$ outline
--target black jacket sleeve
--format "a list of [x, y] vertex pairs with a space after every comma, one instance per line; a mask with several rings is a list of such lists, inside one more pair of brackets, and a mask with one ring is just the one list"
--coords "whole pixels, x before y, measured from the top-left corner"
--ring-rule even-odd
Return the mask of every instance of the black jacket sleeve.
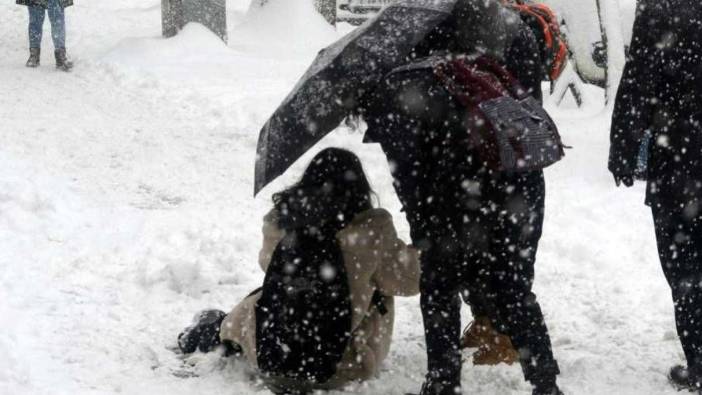
[[536, 37], [525, 24], [517, 36], [517, 37], [508, 48], [505, 58], [507, 68], [520, 82], [524, 88], [528, 90], [530, 94], [540, 102], [542, 102], [542, 98], [541, 83], [544, 75], [539, 46]]
[[651, 129], [655, 104], [659, 95], [659, 84], [661, 77], [661, 52], [659, 47], [664, 40], [667, 32], [666, 19], [670, 17], [666, 0], [639, 0], [629, 53], [617, 94], [611, 123], [610, 140], [609, 170], [616, 175], [632, 175], [636, 167], [639, 148], [647, 130]]

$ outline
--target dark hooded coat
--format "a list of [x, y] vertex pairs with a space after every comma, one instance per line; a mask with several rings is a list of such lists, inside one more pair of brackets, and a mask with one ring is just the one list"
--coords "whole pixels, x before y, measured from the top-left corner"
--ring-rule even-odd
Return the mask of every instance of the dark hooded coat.
[[637, 165], [637, 154], [644, 138], [652, 138], [649, 150], [647, 204], [685, 205], [701, 199], [702, 191], [702, 2], [695, 0], [640, 0], [638, 6], [629, 55], [616, 99], [612, 122], [609, 170], [615, 175], [632, 175]]
[[[16, 0], [17, 5], [32, 6], [40, 6], [46, 8], [48, 7], [48, 0]], [[65, 8], [73, 5], [73, 0], [59, 0], [59, 2], [63, 8]]]

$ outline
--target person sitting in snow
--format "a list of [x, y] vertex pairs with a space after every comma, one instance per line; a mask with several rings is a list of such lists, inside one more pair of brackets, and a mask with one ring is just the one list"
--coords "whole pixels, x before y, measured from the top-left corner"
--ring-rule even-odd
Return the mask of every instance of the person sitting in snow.
[[394, 296], [410, 296], [419, 293], [419, 252], [398, 238], [390, 213], [371, 204], [372, 192], [357, 155], [345, 150], [330, 147], [316, 155], [297, 184], [273, 196], [274, 207], [264, 218], [263, 232], [264, 238], [258, 262], [266, 274], [263, 286], [244, 299], [228, 314], [213, 309], [197, 315], [194, 323], [179, 336], [178, 342], [182, 352], [209, 351], [221, 343], [231, 352], [239, 353], [262, 374], [264, 382], [275, 394], [304, 394], [317, 389], [333, 389], [355, 381], [373, 377], [388, 354], [393, 332], [394, 314]]
[[52, 37], [55, 51], [56, 68], [63, 71], [70, 71], [73, 66], [72, 62], [68, 60], [67, 56], [65, 43], [66, 39], [65, 8], [73, 5], [73, 0], [16, 0], [16, 4], [27, 6], [29, 11], [29, 38], [30, 56], [25, 66], [34, 68], [40, 66], [40, 52], [45, 16], [48, 13], [51, 26]]

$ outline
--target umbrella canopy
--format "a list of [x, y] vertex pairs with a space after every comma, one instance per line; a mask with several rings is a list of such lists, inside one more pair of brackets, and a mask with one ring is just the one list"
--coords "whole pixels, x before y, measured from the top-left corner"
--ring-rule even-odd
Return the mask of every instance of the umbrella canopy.
[[459, 22], [456, 27], [456, 35], [461, 42], [471, 42], [471, 47], [500, 48], [505, 35], [504, 24], [494, 22], [504, 20], [504, 9], [497, 0], [400, 0], [381, 11], [378, 15], [335, 43], [321, 51], [311, 66], [263, 127], [259, 136], [255, 169], [254, 195], [280, 175], [312, 146], [337, 127], [357, 104], [359, 99], [373, 88], [391, 70], [405, 63], [412, 50], [435, 28], [450, 17], [455, 15]]

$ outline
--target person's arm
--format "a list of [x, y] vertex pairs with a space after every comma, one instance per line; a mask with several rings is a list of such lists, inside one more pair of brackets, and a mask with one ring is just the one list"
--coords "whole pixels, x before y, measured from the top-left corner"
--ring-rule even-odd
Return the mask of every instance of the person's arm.
[[419, 251], [403, 242], [398, 236], [391, 217], [388, 212], [389, 219], [385, 221], [381, 231], [381, 261], [373, 277], [379, 290], [383, 295], [392, 296], [411, 296], [419, 293], [420, 266], [419, 261]]
[[505, 57], [507, 70], [514, 76], [529, 93], [541, 103], [543, 99], [543, 94], [541, 89], [541, 85], [544, 75], [543, 63], [541, 59], [541, 54], [537, 39], [533, 32], [526, 26], [519, 31], [516, 38], [509, 47]]
[[641, 143], [652, 123], [661, 71], [659, 59], [661, 55], [660, 46], [664, 44], [666, 32], [666, 19], [672, 17], [667, 11], [667, 2], [663, 0], [641, 0], [638, 5], [629, 53], [617, 94], [612, 119], [610, 135], [610, 150], [608, 167], [618, 184], [623, 180], [628, 187], [633, 183], [632, 178], [637, 165], [637, 160]]
[[274, 211], [270, 211], [264, 218], [262, 231], [263, 235], [263, 242], [262, 247], [259, 253], [259, 265], [264, 272], [266, 272], [271, 260], [274, 251], [280, 241], [284, 236], [284, 232], [277, 226], [277, 216]]

